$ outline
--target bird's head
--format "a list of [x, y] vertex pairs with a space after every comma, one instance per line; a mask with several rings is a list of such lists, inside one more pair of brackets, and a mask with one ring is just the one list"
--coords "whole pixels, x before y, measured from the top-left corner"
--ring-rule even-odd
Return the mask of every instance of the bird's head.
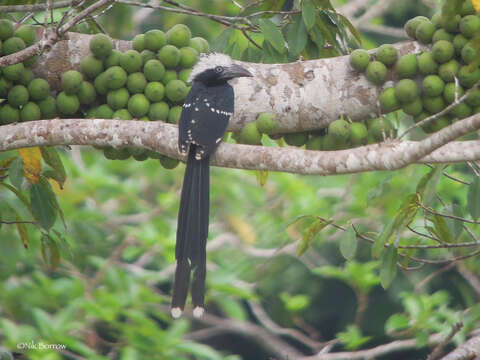
[[245, 68], [233, 62], [233, 60], [227, 55], [219, 53], [213, 53], [206, 55], [202, 55], [197, 63], [193, 68], [189, 78], [189, 82], [200, 81], [208, 85], [214, 85], [224, 83], [234, 78], [241, 77], [252, 77], [253, 75]]

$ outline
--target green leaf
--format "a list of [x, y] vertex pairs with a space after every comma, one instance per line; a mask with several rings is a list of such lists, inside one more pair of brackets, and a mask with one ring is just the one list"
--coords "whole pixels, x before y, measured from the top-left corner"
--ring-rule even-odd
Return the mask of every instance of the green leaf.
[[[450, 218], [445, 218], [446, 223], [447, 221], [447, 226], [448, 226], [453, 237], [453, 241], [456, 241], [464, 230], [463, 226], [463, 222], [459, 220]], [[463, 212], [462, 207], [456, 204], [453, 204], [447, 207], [446, 206], [445, 213], [448, 215], [452, 215], [461, 218], [463, 218]]]
[[269, 64], [278, 63], [282, 63], [286, 62], [287, 59], [286, 54], [282, 54], [276, 51], [272, 44], [268, 41], [264, 41], [263, 46], [264, 51], [263, 52], [263, 62]]
[[388, 288], [395, 277], [397, 272], [397, 261], [398, 255], [396, 246], [390, 245], [383, 254], [381, 261], [380, 276], [380, 281], [383, 288], [386, 289]]
[[316, 14], [316, 10], [314, 6], [310, 0], [303, 0], [302, 3], [302, 15], [303, 21], [305, 24], [307, 30], [310, 31], [313, 27], [315, 24]]
[[311, 242], [318, 233], [333, 221], [325, 221], [322, 219], [316, 219], [304, 232], [302, 238], [298, 246], [297, 251], [297, 255], [301, 257], [309, 247]]
[[32, 208], [32, 212], [34, 217], [38, 222], [45, 230], [49, 230], [55, 222], [56, 218], [56, 212], [54, 204], [55, 199], [52, 199], [52, 193], [46, 186], [45, 182], [40, 182], [31, 185], [30, 190], [30, 199]]
[[394, 231], [395, 218], [394, 218], [390, 220], [390, 221], [384, 228], [380, 234], [375, 241], [374, 245], [372, 247], [372, 257], [376, 259], [380, 256], [383, 250], [385, 245], [392, 235]]
[[385, 331], [388, 333], [395, 332], [401, 330], [407, 329], [409, 326], [409, 319], [405, 316], [401, 314], [395, 314], [391, 316], [390, 317], [385, 324]]
[[357, 248], [358, 243], [357, 242], [357, 238], [356, 233], [352, 226], [350, 226], [344, 234], [340, 240], [340, 251], [342, 255], [345, 259], [350, 260], [354, 258]]
[[256, 171], [255, 172], [256, 176], [258, 185], [262, 187], [266, 184], [268, 178], [269, 172], [264, 170], [258, 170]]
[[285, 41], [281, 32], [273, 22], [267, 19], [259, 19], [259, 25], [261, 30], [265, 38], [274, 48], [277, 52], [281, 54], [285, 53], [286, 48], [285, 45]]
[[324, 37], [322, 33], [322, 32], [318, 26], [314, 26], [310, 32], [309, 31], [310, 38], [315, 45], [316, 45], [319, 50], [322, 50], [324, 45]]
[[432, 168], [428, 173], [424, 175], [417, 185], [416, 191], [420, 196], [422, 202], [425, 206], [429, 206], [432, 202], [434, 198], [437, 185], [442, 175], [444, 169], [444, 165], [437, 165]]
[[202, 344], [184, 341], [175, 345], [175, 349], [192, 355], [196, 358], [211, 360], [222, 360], [222, 356], [210, 347]]
[[336, 334], [337, 339], [344, 344], [346, 349], [351, 350], [356, 349], [368, 342], [372, 338], [369, 336], [362, 336], [361, 331], [358, 326], [354, 325], [348, 325], [346, 331], [340, 332]]
[[287, 42], [289, 46], [289, 50], [293, 55], [298, 56], [305, 47], [308, 39], [308, 35], [303, 21], [301, 15], [296, 15], [294, 22], [287, 27], [287, 35], [286, 33]]
[[57, 245], [55, 241], [51, 237], [43, 233], [41, 241], [41, 249], [42, 257], [45, 263], [50, 270], [55, 270], [58, 266], [60, 261], [60, 257]]
[[293, 295], [293, 296], [287, 293], [281, 293], [280, 297], [284, 304], [286, 309], [290, 312], [296, 312], [300, 311], [304, 309], [310, 305], [310, 297], [306, 295], [300, 294]]
[[55, 179], [59, 184], [60, 188], [63, 188], [63, 185], [66, 179], [66, 172], [60, 157], [54, 147], [42, 147], [40, 148], [43, 160], [54, 170], [55, 176], [51, 178]]
[[350, 21], [350, 20], [343, 15], [339, 13], [336, 13], [336, 14], [340, 19], [344, 25], [348, 28], [350, 32], [355, 38], [360, 46], [362, 45], [361, 37], [360, 33], [358, 31]]
[[17, 157], [11, 164], [8, 172], [9, 176], [9, 179], [12, 185], [20, 191], [21, 191], [21, 187], [24, 179], [23, 166], [23, 160], [21, 157]]
[[262, 56], [262, 52], [257, 48], [253, 46], [249, 46], [243, 54], [243, 58], [245, 61], [252, 62], [260, 62]]
[[432, 221], [435, 229], [435, 231], [441, 241], [447, 243], [452, 243], [453, 240], [452, 235], [446, 221], [445, 220], [443, 216], [434, 213]]
[[244, 306], [238, 300], [228, 296], [219, 296], [214, 299], [220, 306], [223, 311], [229, 317], [236, 320], [236, 321], [243, 322], [247, 320], [247, 315]]
[[21, 223], [22, 219], [17, 215], [16, 218], [17, 224], [16, 224], [19, 235], [22, 241], [22, 243], [25, 249], [28, 249], [28, 232], [25, 223]]
[[467, 198], [467, 206], [471, 216], [474, 221], [478, 221], [477, 220], [480, 216], [480, 182], [479, 177], [475, 177], [473, 181], [469, 186], [469, 188]]
[[214, 52], [224, 52], [224, 51], [227, 47], [230, 41], [231, 36], [234, 34], [234, 28], [230, 27], [226, 29], [213, 41], [212, 48]]

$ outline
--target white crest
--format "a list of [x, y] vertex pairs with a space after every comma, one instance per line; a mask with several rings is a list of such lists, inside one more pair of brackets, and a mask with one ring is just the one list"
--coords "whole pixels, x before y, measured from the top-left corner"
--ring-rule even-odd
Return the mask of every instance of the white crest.
[[191, 73], [189, 77], [188, 82], [192, 82], [195, 77], [199, 74], [208, 69], [213, 69], [217, 66], [227, 67], [232, 65], [233, 61], [230, 56], [220, 53], [213, 53], [209, 54], [201, 54], [197, 63], [192, 69]]

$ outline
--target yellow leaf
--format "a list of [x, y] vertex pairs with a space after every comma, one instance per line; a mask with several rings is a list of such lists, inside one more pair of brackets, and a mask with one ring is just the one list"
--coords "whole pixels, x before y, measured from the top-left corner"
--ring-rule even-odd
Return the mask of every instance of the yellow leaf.
[[41, 158], [42, 158], [40, 149], [37, 147], [33, 147], [29, 148], [23, 148], [18, 150], [19, 156], [23, 159], [24, 165], [23, 169], [25, 177], [29, 183], [34, 184], [39, 181], [39, 177], [42, 167], [41, 162]]
[[480, 12], [480, 0], [472, 0], [473, 5], [476, 11], [476, 12]]

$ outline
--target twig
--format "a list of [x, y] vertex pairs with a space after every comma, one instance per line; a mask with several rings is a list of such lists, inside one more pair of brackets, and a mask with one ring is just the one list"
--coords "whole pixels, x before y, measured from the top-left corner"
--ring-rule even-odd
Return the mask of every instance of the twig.
[[[33, 4], [31, 5], [8, 5], [0, 6], [0, 13], [21, 12], [36, 12], [45, 10], [48, 6], [48, 4]], [[78, 0], [71, 0], [67, 1], [60, 1], [54, 2], [53, 8], [58, 9], [56, 8], [61, 8], [73, 6], [80, 1]]]
[[462, 329], [463, 325], [463, 323], [459, 322], [454, 325], [453, 326], [450, 332], [445, 338], [445, 339], [438, 344], [434, 349], [432, 353], [428, 356], [427, 360], [436, 360], [441, 354], [446, 345], [450, 342], [455, 335]]

